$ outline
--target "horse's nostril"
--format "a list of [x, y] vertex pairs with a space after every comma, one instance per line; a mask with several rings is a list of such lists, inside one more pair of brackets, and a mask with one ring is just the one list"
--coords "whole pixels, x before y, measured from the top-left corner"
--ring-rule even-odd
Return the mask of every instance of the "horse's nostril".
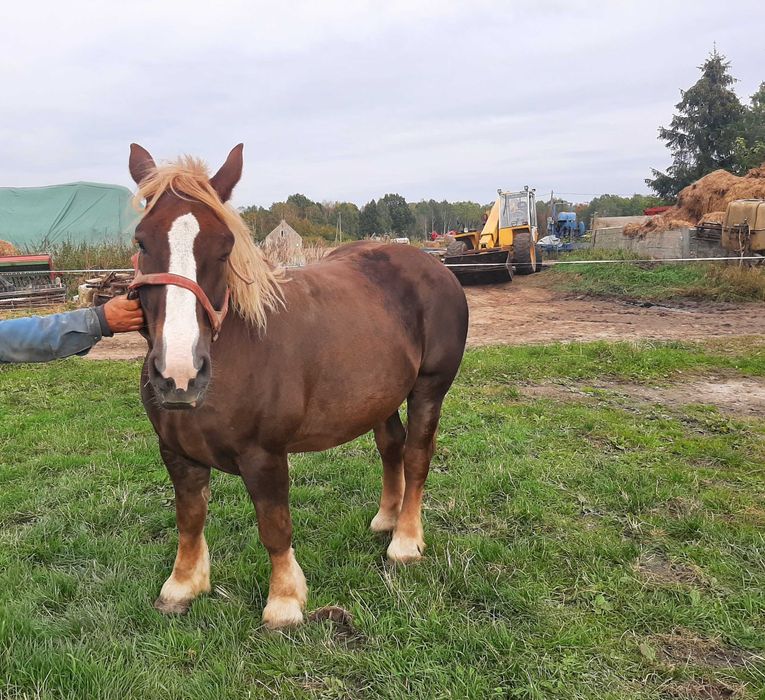
[[157, 357], [151, 359], [149, 375], [151, 381], [156, 388], [162, 392], [170, 392], [176, 390], [176, 385], [173, 378], [164, 376]]

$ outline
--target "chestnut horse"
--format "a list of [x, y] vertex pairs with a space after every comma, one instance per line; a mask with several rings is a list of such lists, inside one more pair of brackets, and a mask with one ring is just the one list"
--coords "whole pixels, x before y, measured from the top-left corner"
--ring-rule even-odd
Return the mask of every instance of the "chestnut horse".
[[[241, 218], [227, 203], [242, 173], [242, 144], [234, 148], [219, 171], [210, 178], [202, 162], [187, 157], [159, 168], [146, 149], [131, 145], [130, 172], [139, 187], [136, 198], [146, 203], [135, 237], [140, 249], [135, 285], [146, 316], [149, 348], [142, 371], [142, 400], [159, 439], [160, 451], [174, 485], [179, 544], [174, 566], [154, 606], [167, 613], [185, 612], [196, 595], [210, 590], [208, 550], [203, 531], [208, 507], [210, 470], [214, 468], [241, 476], [255, 505], [260, 536], [272, 564], [269, 593], [262, 620], [271, 629], [301, 623], [307, 595], [306, 580], [293, 552], [289, 497], [288, 453], [325, 450], [373, 430], [383, 465], [382, 496], [370, 529], [393, 532], [386, 556], [395, 563], [419, 559], [424, 547], [420, 505], [433, 451], [442, 402], [457, 373], [464, 351], [468, 321], [467, 302], [458, 281], [439, 261], [411, 247], [361, 241], [340, 247], [316, 264], [286, 273], [267, 263]], [[409, 424], [404, 428], [397, 410], [406, 399]]]

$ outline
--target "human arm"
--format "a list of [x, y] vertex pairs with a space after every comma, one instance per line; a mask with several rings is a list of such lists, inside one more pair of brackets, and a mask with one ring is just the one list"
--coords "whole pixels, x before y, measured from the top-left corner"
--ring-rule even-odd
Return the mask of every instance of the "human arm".
[[143, 324], [143, 317], [138, 300], [129, 300], [124, 297], [116, 297], [102, 307], [82, 309], [44, 317], [31, 317], [0, 321], [0, 362], [43, 362], [62, 358], [77, 354], [86, 354], [104, 335], [109, 336], [114, 333], [140, 329]]

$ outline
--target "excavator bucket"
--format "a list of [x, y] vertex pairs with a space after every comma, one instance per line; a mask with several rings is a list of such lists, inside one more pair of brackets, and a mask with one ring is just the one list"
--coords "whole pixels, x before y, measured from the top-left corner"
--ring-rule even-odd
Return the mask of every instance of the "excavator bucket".
[[513, 279], [513, 272], [511, 256], [511, 250], [499, 248], [493, 249], [471, 250], [458, 255], [447, 255], [444, 261], [446, 265], [458, 279], [462, 285], [491, 284], [509, 282]]

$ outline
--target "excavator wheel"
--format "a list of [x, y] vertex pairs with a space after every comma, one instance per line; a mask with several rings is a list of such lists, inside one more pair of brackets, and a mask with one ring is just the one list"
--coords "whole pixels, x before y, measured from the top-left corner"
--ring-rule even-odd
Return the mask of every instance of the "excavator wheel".
[[515, 273], [522, 275], [527, 275], [537, 272], [537, 262], [536, 247], [529, 232], [516, 233], [513, 239], [514, 258], [513, 262], [515, 266]]
[[467, 246], [465, 242], [457, 240], [453, 240], [446, 248], [446, 256], [461, 256], [467, 250]]

